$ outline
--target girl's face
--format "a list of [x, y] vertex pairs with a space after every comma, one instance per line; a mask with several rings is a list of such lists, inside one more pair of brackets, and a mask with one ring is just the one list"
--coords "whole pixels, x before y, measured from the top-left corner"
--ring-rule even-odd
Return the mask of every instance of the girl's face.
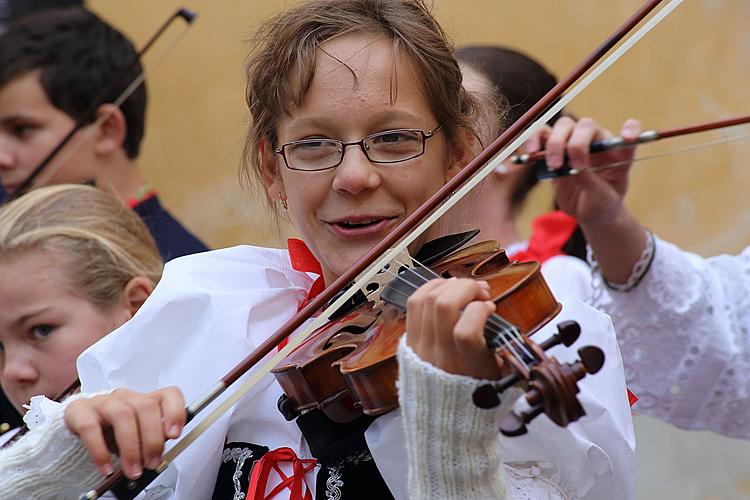
[[122, 303], [103, 310], [68, 285], [63, 272], [63, 263], [59, 256], [38, 249], [0, 258], [0, 359], [0, 384], [11, 402], [20, 410], [35, 394], [56, 398], [77, 379], [75, 360], [81, 352], [130, 318], [132, 312]]
[[[263, 143], [263, 177], [270, 196], [273, 200], [287, 199], [289, 215], [305, 241], [322, 265], [326, 282], [330, 283], [375, 245], [445, 183], [462, 165], [452, 155], [444, 133], [440, 129], [424, 143], [424, 155], [398, 163], [380, 164], [370, 162], [358, 145], [346, 147], [342, 161], [336, 168], [320, 171], [301, 171], [289, 169], [280, 155], [274, 153], [270, 144]], [[315, 76], [301, 106], [277, 122], [279, 146], [294, 141], [313, 138], [335, 139], [346, 143], [359, 141], [373, 134], [394, 129], [419, 129], [427, 133], [439, 125], [426, 98], [417, 84], [411, 64], [406, 57], [394, 54], [391, 39], [368, 34], [348, 34], [325, 43], [318, 52]], [[394, 72], [397, 77], [396, 100], [391, 103], [391, 85]], [[425, 242], [424, 238], [413, 245], [418, 248]]]

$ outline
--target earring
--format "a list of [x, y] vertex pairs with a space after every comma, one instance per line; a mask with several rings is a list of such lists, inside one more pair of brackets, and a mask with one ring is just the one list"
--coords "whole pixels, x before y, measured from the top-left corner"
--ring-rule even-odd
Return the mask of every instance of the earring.
[[279, 193], [279, 202], [283, 210], [286, 212], [288, 211], [288, 202], [286, 198], [285, 199], [281, 193]]

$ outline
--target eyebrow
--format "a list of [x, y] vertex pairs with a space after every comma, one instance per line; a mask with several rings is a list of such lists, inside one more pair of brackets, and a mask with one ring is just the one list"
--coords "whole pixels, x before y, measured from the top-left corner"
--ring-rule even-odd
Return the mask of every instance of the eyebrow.
[[52, 309], [52, 306], [45, 306], [47, 307], [42, 307], [38, 309], [24, 315], [12, 322], [13, 327], [18, 327], [26, 323], [31, 319], [48, 311]]
[[[379, 124], [384, 124], [387, 122], [395, 120], [419, 120], [420, 116], [405, 111], [395, 110], [388, 110], [375, 113], [371, 119], [372, 123]], [[290, 131], [293, 132], [298, 129], [310, 126], [325, 128], [331, 126], [330, 118], [310, 117], [305, 117], [294, 120], [289, 127]]]
[[4, 117], [0, 117], [0, 123], [4, 125], [8, 125], [20, 122], [34, 121], [36, 118], [32, 116], [25, 115], [19, 114], [15, 114], [8, 116]]

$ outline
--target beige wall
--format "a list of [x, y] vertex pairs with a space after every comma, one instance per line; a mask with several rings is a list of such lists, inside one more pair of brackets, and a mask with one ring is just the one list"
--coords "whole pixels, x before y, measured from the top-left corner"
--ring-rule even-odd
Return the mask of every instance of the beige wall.
[[[215, 247], [239, 243], [278, 244], [278, 237], [261, 203], [238, 190], [235, 174], [245, 122], [242, 80], [243, 42], [262, 18], [293, 2], [264, 0], [213, 0], [209, 1], [147, 0], [88, 0], [91, 7], [127, 33], [139, 46], [178, 5], [184, 4], [201, 12], [196, 24], [161, 64], [155, 65], [156, 53], [147, 58], [151, 104], [141, 169], [183, 221]], [[569, 108], [579, 116], [591, 115], [615, 130], [624, 119], [635, 115], [649, 128], [666, 128], [750, 112], [746, 86], [750, 79], [750, 3], [745, 0], [693, 0], [686, 3]], [[750, 178], [745, 159], [750, 153], [750, 144], [747, 140], [641, 163], [635, 168], [629, 202], [645, 223], [666, 238], [701, 253], [735, 252], [750, 242], [750, 197], [745, 195]], [[505, 0], [435, 0], [436, 11], [458, 44], [479, 43], [512, 45], [537, 56], [559, 75], [563, 75], [636, 8], [642, 0]], [[640, 493], [641, 498], [741, 498], [741, 475], [747, 475], [748, 446], [741, 442], [726, 456], [724, 441], [702, 437], [695, 455], [674, 452], [696, 436], [659, 429], [639, 422], [639, 433], [648, 436], [639, 455]], [[641, 156], [720, 138], [717, 133], [642, 148]], [[535, 197], [529, 212], [542, 211], [550, 202], [548, 187]], [[746, 456], [728, 468], [722, 460]], [[688, 474], [679, 464], [697, 471]], [[724, 134], [745, 133], [735, 129]], [[169, 43], [155, 47], [157, 53]]]

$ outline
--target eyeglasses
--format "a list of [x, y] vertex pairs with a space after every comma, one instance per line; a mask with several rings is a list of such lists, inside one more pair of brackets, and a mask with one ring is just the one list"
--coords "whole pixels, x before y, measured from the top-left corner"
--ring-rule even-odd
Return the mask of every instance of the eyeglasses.
[[287, 143], [276, 149], [274, 153], [282, 155], [289, 169], [303, 171], [321, 171], [335, 168], [340, 165], [343, 160], [345, 150], [349, 146], [359, 145], [369, 162], [380, 164], [386, 164], [403, 162], [421, 156], [425, 150], [425, 141], [433, 136], [442, 127], [439, 125], [433, 129], [426, 132], [420, 129], [398, 129], [379, 132], [368, 136], [360, 141], [347, 143], [331, 139], [306, 139]]

